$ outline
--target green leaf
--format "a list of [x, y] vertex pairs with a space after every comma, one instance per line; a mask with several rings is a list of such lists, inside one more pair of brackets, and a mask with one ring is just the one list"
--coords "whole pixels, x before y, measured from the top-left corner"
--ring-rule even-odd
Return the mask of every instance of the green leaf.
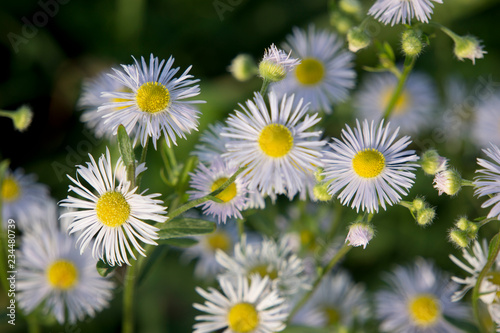
[[128, 135], [124, 126], [120, 125], [118, 128], [117, 137], [119, 151], [120, 153], [127, 171], [127, 179], [132, 182], [133, 186], [135, 182], [135, 158], [134, 153], [130, 139]]
[[491, 240], [489, 244], [488, 257], [488, 261], [493, 260], [495, 260], [495, 258], [490, 258], [494, 255], [493, 253], [493, 249], [497, 247], [494, 245], [500, 241], [499, 235], [497, 233]]
[[198, 240], [191, 238], [171, 238], [167, 239], [163, 239], [156, 242], [160, 245], [168, 245], [178, 247], [183, 247], [183, 248], [192, 246], [198, 244]]
[[206, 234], [210, 233], [215, 231], [216, 227], [215, 223], [208, 221], [199, 219], [189, 218], [178, 218], [176, 219], [170, 220], [165, 223], [158, 232], [158, 235], [161, 240], [173, 238], [180, 238], [188, 236]]
[[96, 265], [97, 272], [103, 277], [109, 276], [108, 275], [112, 272], [113, 272], [116, 267], [117, 266], [111, 266], [101, 260], [99, 260]]

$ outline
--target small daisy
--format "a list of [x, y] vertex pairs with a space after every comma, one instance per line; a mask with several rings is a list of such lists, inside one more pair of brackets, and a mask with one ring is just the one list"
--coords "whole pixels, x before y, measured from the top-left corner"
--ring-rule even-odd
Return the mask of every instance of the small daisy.
[[[466, 262], [464, 263], [451, 254], [449, 257], [454, 263], [469, 274], [466, 278], [452, 277], [452, 280], [459, 284], [464, 285], [462, 290], [455, 292], [452, 297], [452, 301], [458, 301], [462, 299], [468, 291], [474, 288], [476, 284], [478, 276], [483, 269], [487, 262], [488, 252], [488, 245], [486, 239], [481, 242], [475, 240], [470, 253], [465, 249], [462, 250], [462, 255]], [[480, 299], [487, 304], [492, 304], [494, 301], [499, 302], [498, 292], [500, 292], [500, 285], [499, 285], [496, 277], [500, 272], [500, 257], [497, 257], [491, 270], [483, 281], [480, 287]]]
[[411, 24], [411, 21], [415, 16], [418, 21], [428, 23], [434, 7], [433, 2], [443, 4], [442, 0], [377, 0], [375, 4], [369, 10], [368, 14], [373, 16], [381, 22], [387, 25], [389, 22], [393, 26], [400, 23], [405, 24]]
[[[69, 185], [69, 190], [79, 195], [81, 199], [70, 196], [59, 204], [64, 207], [79, 209], [65, 213], [61, 216], [74, 219], [69, 229], [70, 233], [82, 231], [82, 233], [78, 238], [81, 254], [91, 243], [96, 235], [92, 250], [93, 257], [102, 259], [112, 266], [124, 263], [130, 265], [127, 254], [136, 259], [132, 247], [136, 249], [141, 255], [145, 256], [144, 250], [138, 242], [137, 238], [144, 243], [156, 245], [155, 239], [159, 239], [156, 233], [158, 229], [143, 221], [148, 220], [161, 223], [165, 221], [166, 207], [161, 206], [162, 201], [155, 199], [161, 194], [136, 194], [137, 188], [130, 188], [130, 182], [122, 180], [116, 185], [116, 171], [124, 167], [119, 163], [112, 171], [109, 149], [101, 156], [98, 162], [89, 154], [91, 161], [86, 167], [79, 164], [77, 172], [77, 179], [67, 176], [76, 186]], [[79, 181], [78, 175], [84, 179], [98, 194], [95, 194]]]
[[456, 289], [456, 285], [449, 281], [447, 274], [439, 271], [429, 262], [419, 257], [412, 267], [398, 267], [390, 274], [386, 275], [386, 282], [390, 285], [388, 289], [376, 293], [376, 309], [377, 315], [381, 322], [380, 328], [382, 332], [403, 333], [429, 333], [434, 332], [447, 333], [464, 332], [453, 325], [445, 318], [460, 320], [469, 319], [469, 310], [464, 304], [451, 302], [450, 297]]
[[362, 124], [356, 120], [357, 127], [352, 130], [348, 125], [346, 130], [342, 129], [342, 141], [334, 137], [334, 142], [330, 144], [332, 151], [326, 151], [323, 160], [325, 181], [330, 182], [328, 190], [332, 196], [339, 192], [338, 197], [343, 205], [349, 204], [358, 211], [378, 212], [379, 204], [385, 211], [386, 203], [393, 205], [401, 200], [400, 194], [407, 195], [407, 191], [411, 188], [415, 176], [413, 172], [418, 165], [412, 162], [418, 161], [418, 157], [413, 150], [404, 150], [411, 142], [407, 135], [395, 142], [399, 128], [392, 134], [389, 129], [389, 122], [384, 128], [384, 121], [382, 120], [377, 130], [373, 121], [369, 124], [366, 119]]
[[[184, 100], [196, 96], [200, 93], [199, 85], [193, 85], [200, 80], [192, 80], [193, 76], [188, 74], [190, 67], [178, 78], [174, 78], [180, 68], [172, 68], [174, 60], [171, 56], [167, 62], [159, 60], [151, 54], [149, 66], [142, 56], [140, 62], [135, 59], [135, 66], [122, 65], [122, 70], [114, 69], [113, 78], [132, 92], [124, 92], [108, 91], [101, 95], [106, 98], [110, 98], [115, 101], [99, 107], [99, 112], [105, 112], [105, 123], [115, 134], [119, 125], [123, 124], [129, 135], [137, 125], [137, 129], [134, 142], [140, 141], [143, 147], [151, 136], [155, 150], [158, 139], [164, 134], [168, 147], [171, 140], [176, 146], [176, 137], [186, 138], [185, 134], [197, 129], [198, 122], [197, 120], [199, 111], [193, 106], [204, 101], [190, 100]], [[108, 112], [111, 108], [115, 112]]]
[[112, 297], [113, 283], [100, 276], [96, 270], [96, 262], [89, 253], [81, 255], [74, 245], [75, 241], [74, 237], [61, 232], [56, 228], [39, 229], [36, 233], [28, 233], [23, 235], [19, 252], [17, 282], [18, 293], [17, 298], [19, 305], [26, 313], [30, 313], [42, 304], [44, 311], [53, 314], [60, 324], [71, 323], [82, 320], [87, 316], [94, 317], [96, 313], [107, 307], [109, 302]]
[[473, 126], [471, 135], [472, 133], [473, 142], [479, 147], [483, 147], [487, 146], [491, 143], [500, 146], [500, 112], [497, 111], [500, 109], [500, 93], [496, 91], [496, 94], [479, 103], [475, 109]]
[[217, 251], [216, 256], [217, 261], [228, 271], [223, 275], [235, 277], [235, 276], [242, 275], [249, 277], [258, 273], [261, 277], [268, 276], [272, 281], [273, 288], [279, 289], [281, 295], [292, 296], [300, 291], [309, 289], [310, 285], [304, 267], [302, 260], [297, 255], [292, 252], [292, 248], [288, 238], [284, 236], [278, 243], [271, 239], [265, 239], [260, 242], [249, 244], [244, 239], [234, 247], [234, 253], [232, 257], [222, 251]]
[[313, 173], [320, 164], [320, 151], [326, 142], [318, 140], [322, 131], [306, 131], [320, 121], [316, 114], [311, 116], [307, 114], [308, 106], [303, 104], [302, 98], [297, 104], [293, 95], [288, 97], [284, 95], [280, 104], [277, 97], [272, 91], [269, 95], [269, 110], [261, 94], [255, 93], [255, 99], [246, 101], [246, 107], [240, 104], [243, 112], [238, 111], [227, 119], [227, 126], [221, 135], [232, 139], [226, 144], [227, 152], [222, 156], [238, 165], [244, 165], [249, 166], [245, 176], [249, 178], [249, 190], [258, 189], [263, 195], [286, 193], [291, 197], [304, 188], [303, 176], [308, 173]]
[[1, 184], [2, 217], [4, 228], [10, 218], [16, 221], [16, 226], [22, 230], [29, 226], [33, 220], [45, 215], [46, 211], [47, 203], [52, 200], [49, 194], [49, 190], [47, 186], [36, 182], [37, 177], [33, 174], [25, 174], [21, 168], [14, 171], [7, 170]]
[[479, 165], [486, 169], [480, 169], [475, 172], [480, 174], [475, 178], [474, 185], [476, 187], [475, 194], [480, 197], [484, 196], [488, 196], [488, 199], [480, 206], [483, 208], [493, 206], [488, 214], [488, 217], [496, 217], [500, 220], [500, 149], [491, 143], [491, 148], [483, 149], [483, 152], [494, 161], [490, 161], [478, 158], [477, 161]]
[[279, 297], [277, 291], [270, 288], [270, 281], [268, 277], [261, 278], [260, 276], [254, 275], [249, 279], [241, 275], [235, 280], [222, 277], [218, 280], [223, 293], [213, 288], [209, 288], [208, 292], [198, 287], [196, 289], [197, 293], [206, 299], [204, 304], [194, 304], [193, 307], [207, 314], [196, 316], [195, 319], [200, 322], [195, 324], [193, 333], [205, 333], [214, 332], [224, 328], [224, 333], [266, 333], [282, 331], [285, 327], [285, 322], [287, 318], [288, 314], [284, 303], [284, 299]]
[[196, 265], [194, 271], [195, 276], [201, 279], [211, 279], [224, 271], [223, 267], [216, 261], [215, 253], [220, 250], [231, 256], [235, 245], [238, 241], [238, 232], [236, 223], [219, 224], [216, 231], [210, 234], [195, 237], [199, 243], [186, 249], [183, 254], [182, 258], [189, 261], [196, 258], [197, 258]]
[[259, 74], [264, 80], [268, 80], [274, 82], [280, 81], [286, 77], [289, 72], [293, 70], [296, 66], [300, 64], [300, 60], [290, 57], [291, 51], [287, 54], [286, 52], [278, 48], [273, 44], [266, 50], [263, 58], [259, 65]]
[[353, 54], [343, 48], [344, 42], [335, 34], [326, 30], [316, 30], [312, 24], [307, 31], [297, 28], [293, 28], [293, 35], [288, 35], [286, 48], [290, 49], [297, 56], [301, 59], [301, 63], [281, 82], [273, 84], [271, 88], [279, 95], [296, 93], [297, 98], [303, 98], [306, 103], [311, 103], [311, 112], [321, 111], [331, 113], [333, 104], [340, 102], [346, 99], [348, 95], [348, 91], [354, 87], [356, 74], [353, 68]]
[[[80, 119], [88, 128], [92, 130], [97, 138], [101, 138], [104, 137], [109, 140], [115, 136], [112, 130], [105, 122], [104, 116], [124, 107], [108, 108], [104, 111], [98, 112], [98, 108], [106, 103], [115, 102], [120, 103], [128, 101], [128, 100], [121, 98], [115, 98], [103, 97], [101, 94], [106, 91], [123, 92], [131, 93], [132, 90], [110, 76], [111, 72], [109, 71], [103, 71], [95, 79], [84, 81], [82, 94], [77, 104], [80, 109], [84, 110]], [[129, 70], [133, 70], [134, 66], [129, 66]]]
[[[223, 202], [220, 203], [210, 200], [199, 205], [203, 208], [203, 213], [207, 215], [212, 215], [217, 218], [219, 223], [226, 223], [227, 218], [242, 218], [240, 211], [243, 210], [248, 201], [246, 196], [248, 191], [247, 184], [241, 175], [236, 177], [235, 181], [220, 193], [215, 196]], [[197, 169], [191, 175], [190, 185], [195, 190], [186, 192], [190, 195], [190, 200], [194, 200], [206, 196], [218, 188], [232, 176], [239, 168], [235, 165], [231, 166], [220, 158], [216, 158], [208, 168], [201, 162]]]
[[355, 322], [359, 324], [365, 322], [369, 317], [369, 308], [364, 286], [354, 283], [348, 273], [344, 271], [340, 271], [325, 276], [318, 288], [307, 302], [297, 313], [292, 320], [293, 323], [313, 327], [325, 327], [334, 325], [352, 329]]
[[[436, 91], [432, 81], [427, 75], [419, 73], [413, 73], [409, 77], [402, 92], [395, 105], [390, 118], [392, 124], [397, 127], [400, 127], [402, 132], [406, 134], [416, 134], [432, 125], [432, 111], [435, 110], [437, 100]], [[360, 116], [369, 120], [380, 120], [383, 116], [397, 84], [397, 78], [391, 74], [373, 74], [368, 77], [363, 84], [359, 92], [355, 98]]]
[[206, 130], [201, 133], [199, 141], [202, 143], [195, 145], [195, 150], [193, 151], [193, 155], [197, 156], [199, 161], [206, 164], [210, 164], [213, 160], [217, 158], [221, 158], [221, 155], [227, 152], [225, 145], [230, 141], [228, 137], [220, 136], [224, 129], [224, 125], [219, 122], [213, 123], [215, 124], [210, 124]]

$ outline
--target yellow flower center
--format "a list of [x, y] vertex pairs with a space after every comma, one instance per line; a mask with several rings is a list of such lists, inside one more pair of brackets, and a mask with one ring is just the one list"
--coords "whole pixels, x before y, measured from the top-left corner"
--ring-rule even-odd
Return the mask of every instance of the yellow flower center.
[[[130, 100], [131, 99], [119, 98], [114, 98], [113, 97], [112, 102], [116, 103], [129, 102]], [[117, 91], [124, 92], [129, 93], [133, 92], [130, 88], [126, 87], [123, 88]], [[121, 106], [114, 109], [119, 110], [126, 108], [128, 106]]]
[[250, 332], [257, 328], [259, 324], [259, 317], [258, 313], [256, 309], [252, 304], [246, 303], [238, 303], [231, 308], [228, 314], [228, 318], [229, 328], [233, 331], [237, 333], [243, 333]]
[[[217, 198], [221, 200], [225, 203], [231, 201], [237, 194], [237, 188], [235, 183], [233, 182], [227, 187], [223, 191], [216, 195]], [[223, 177], [218, 179], [212, 184], [211, 189], [212, 192], [216, 190], [217, 189], [229, 179], [225, 177]]]
[[293, 146], [293, 139], [291, 131], [283, 125], [279, 124], [269, 124], [263, 128], [259, 136], [258, 141], [260, 147], [265, 154], [271, 157], [276, 158], [281, 157], [285, 155], [290, 151]]
[[20, 187], [16, 180], [12, 177], [7, 177], [3, 180], [2, 187], [2, 197], [4, 201], [9, 202], [16, 200], [20, 195], [21, 191]]
[[318, 59], [312, 58], [304, 58], [301, 62], [296, 68], [295, 72], [297, 79], [301, 84], [306, 85], [313, 85], [319, 83], [323, 79], [325, 72], [324, 65]]
[[61, 259], [54, 262], [50, 265], [46, 272], [47, 278], [49, 283], [52, 287], [57, 289], [66, 290], [70, 289], [75, 286], [78, 280], [78, 272], [77, 268], [73, 262], [66, 260]]
[[109, 227], [117, 227], [121, 225], [126, 222], [130, 215], [130, 206], [123, 195], [119, 192], [105, 192], [98, 200], [96, 206], [96, 214], [101, 223]]
[[214, 252], [218, 249], [222, 250], [222, 251], [226, 252], [229, 250], [231, 243], [230, 239], [226, 233], [220, 232], [215, 232], [208, 236], [207, 237], [207, 242], [211, 250], [215, 251]]
[[249, 271], [248, 275], [250, 275], [256, 273], [260, 275], [263, 279], [266, 275], [267, 276], [272, 280], [276, 279], [278, 276], [276, 269], [272, 269], [270, 272], [268, 269], [268, 265], [263, 264], [261, 265], [256, 266]]
[[[401, 115], [407, 112], [412, 100], [411, 99], [411, 95], [405, 90], [403, 90], [400, 95], [396, 101], [395, 106], [394, 104], [393, 114], [400, 115]], [[394, 91], [393, 92], [392, 86], [391, 88], [386, 90], [382, 95], [382, 109], [385, 110], [389, 103], [391, 98]]]
[[422, 294], [424, 295], [419, 295], [410, 300], [409, 305], [409, 310], [410, 316], [413, 320], [418, 326], [423, 328], [428, 327], [434, 324], [439, 318], [441, 314], [440, 304], [434, 295], [426, 294]]
[[170, 95], [169, 91], [165, 86], [160, 83], [156, 82], [147, 82], [140, 86], [138, 90], [137, 89], [136, 99], [138, 107], [143, 111], [149, 113], [155, 113], [164, 110], [168, 105], [170, 101]]
[[373, 149], [364, 149], [366, 150], [359, 151], [354, 157], [352, 161], [352, 166], [357, 175], [364, 178], [372, 178], [378, 176], [382, 172], [385, 167], [385, 159], [384, 155], [377, 150]]
[[339, 311], [333, 307], [329, 306], [324, 308], [324, 314], [326, 315], [327, 321], [327, 325], [330, 326], [339, 323], [341, 317]]

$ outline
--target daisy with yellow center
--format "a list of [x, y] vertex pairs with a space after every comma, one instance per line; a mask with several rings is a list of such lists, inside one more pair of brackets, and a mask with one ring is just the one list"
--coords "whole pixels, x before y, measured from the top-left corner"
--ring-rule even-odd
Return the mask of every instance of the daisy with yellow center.
[[76, 186], [70, 185], [69, 190], [77, 194], [80, 198], [69, 196], [61, 202], [61, 206], [74, 209], [62, 215], [62, 219], [67, 217], [73, 220], [69, 228], [70, 233], [82, 231], [77, 240], [82, 254], [91, 243], [94, 258], [102, 259], [112, 266], [124, 263], [130, 265], [129, 257], [136, 259], [132, 248], [136, 249], [139, 254], [146, 256], [143, 247], [139, 244], [138, 240], [145, 243], [156, 245], [157, 228], [143, 221], [148, 220], [161, 223], [165, 221], [166, 207], [162, 206], [163, 201], [155, 199], [161, 194], [136, 194], [137, 188], [130, 188], [130, 183], [122, 178], [117, 185], [116, 178], [117, 174], [123, 173], [123, 164], [120, 159], [113, 172], [111, 165], [109, 150], [106, 150], [106, 155], [102, 155], [97, 163], [90, 154], [91, 162], [85, 166], [78, 165], [77, 174], [87, 182], [97, 193], [94, 193], [81, 183], [79, 178], [68, 177]]
[[241, 242], [236, 244], [232, 255], [218, 250], [216, 254], [216, 259], [219, 264], [225, 268], [224, 276], [235, 277], [242, 274], [248, 278], [254, 275], [262, 277], [270, 277], [273, 288], [278, 289], [281, 295], [290, 296], [296, 295], [300, 291], [307, 290], [310, 286], [309, 278], [306, 273], [303, 260], [293, 253], [289, 236], [286, 236], [277, 242], [267, 238], [262, 241], [247, 243], [245, 236]]
[[[416, 134], [433, 126], [432, 117], [433, 113], [436, 109], [438, 100], [436, 92], [437, 90], [431, 78], [427, 75], [417, 72], [410, 75], [398, 99], [397, 99], [390, 117], [391, 124], [400, 128], [404, 134]], [[354, 98], [358, 115], [363, 118], [378, 121], [382, 118], [396, 88], [398, 80], [393, 74], [381, 73], [369, 74], [363, 82], [359, 91]]]
[[[134, 58], [135, 64], [131, 66], [122, 65], [122, 69], [115, 69], [111, 77], [129, 90], [128, 92], [106, 91], [101, 96], [115, 100], [100, 107], [98, 112], [107, 112], [104, 117], [107, 128], [116, 133], [117, 129], [120, 124], [124, 125], [129, 135], [135, 130], [135, 142], [140, 141], [143, 147], [150, 137], [155, 148], [158, 140], [163, 134], [169, 147], [172, 142], [175, 146], [177, 137], [186, 138], [186, 134], [197, 129], [199, 112], [194, 105], [205, 102], [196, 100], [186, 100], [200, 94], [199, 86], [194, 84], [199, 81], [189, 74], [191, 67], [187, 69], [178, 77], [174, 77], [179, 71], [179, 67], [172, 68], [175, 59], [171, 57], [166, 61], [150, 55], [149, 65], [142, 56], [140, 62]], [[117, 112], [108, 112], [111, 108]]]
[[221, 277], [219, 281], [222, 292], [210, 287], [207, 292], [197, 286], [196, 291], [207, 300], [203, 304], [193, 304], [196, 309], [206, 313], [195, 318], [199, 322], [194, 325], [193, 333], [206, 333], [213, 332], [223, 329], [227, 333], [256, 333], [279, 332], [285, 328], [285, 322], [288, 316], [287, 307], [284, 303], [284, 299], [279, 297], [277, 291], [270, 288], [270, 281], [268, 277], [262, 278], [256, 274], [249, 279], [239, 275], [236, 279]]
[[470, 319], [470, 311], [466, 305], [451, 301], [451, 295], [456, 291], [458, 286], [450, 282], [447, 274], [436, 269], [432, 263], [419, 257], [411, 267], [398, 267], [392, 272], [386, 276], [387, 289], [377, 292], [376, 297], [376, 309], [377, 317], [381, 321], [380, 332], [420, 332], [424, 333], [439, 332], [460, 332], [460, 328], [453, 325], [448, 319], [458, 322]]
[[51, 313], [61, 325], [83, 320], [87, 317], [94, 317], [96, 313], [107, 307], [112, 295], [113, 283], [107, 279], [100, 276], [95, 268], [95, 261], [89, 253], [80, 254], [74, 245], [76, 241], [75, 237], [62, 232], [56, 227], [57, 219], [54, 215], [49, 227], [40, 228], [35, 232], [28, 232], [23, 235], [19, 252], [17, 290], [17, 298], [20, 307], [27, 315], [42, 305], [46, 312]]
[[293, 28], [293, 34], [288, 36], [285, 48], [291, 51], [296, 57], [301, 59], [300, 64], [296, 65], [294, 70], [282, 81], [271, 85], [271, 89], [280, 96], [284, 94], [294, 94], [299, 98], [303, 98], [305, 103], [311, 103], [311, 112], [323, 111], [327, 113], [331, 113], [333, 105], [344, 100], [348, 97], [348, 91], [354, 87], [356, 74], [353, 68], [353, 54], [344, 49], [342, 40], [334, 33], [324, 30], [316, 30], [312, 24], [307, 31], [297, 28]]
[[334, 138], [334, 142], [330, 144], [331, 150], [324, 153], [325, 158], [323, 158], [325, 182], [329, 183], [328, 188], [329, 193], [333, 196], [339, 193], [337, 197], [343, 205], [350, 205], [358, 211], [378, 212], [379, 205], [385, 210], [387, 204], [392, 205], [402, 200], [401, 195], [406, 195], [413, 184], [415, 176], [413, 172], [418, 165], [415, 163], [418, 159], [413, 150], [404, 150], [411, 142], [408, 135], [396, 141], [399, 128], [393, 134], [389, 129], [389, 123], [385, 127], [383, 120], [376, 128], [374, 121], [370, 125], [366, 119], [362, 124], [357, 120], [354, 130], [349, 127], [342, 131], [342, 140]]
[[[80, 119], [94, 134], [98, 138], [104, 138], [111, 140], [114, 136], [113, 130], [105, 123], [106, 119], [105, 116], [118, 110], [126, 108], [130, 100], [122, 97], [106, 97], [102, 96], [102, 92], [131, 93], [132, 90], [110, 76], [111, 72], [110, 69], [100, 73], [94, 78], [85, 81], [83, 85], [82, 92], [77, 104], [78, 108], [83, 110]], [[98, 108], [106, 103], [115, 103], [116, 107], [98, 111]], [[134, 69], [131, 65], [130, 70]]]
[[[207, 201], [201, 204], [204, 214], [208, 215], [212, 215], [217, 218], [219, 223], [221, 222], [226, 223], [227, 218], [242, 218], [240, 211], [243, 210], [248, 200], [247, 195], [247, 182], [243, 180], [241, 174], [236, 180], [216, 196], [223, 202]], [[236, 165], [225, 162], [220, 157], [215, 159], [208, 168], [202, 162], [191, 176], [190, 186], [195, 190], [188, 191], [191, 200], [200, 198], [216, 190], [222, 185], [239, 169]]]
[[260, 93], [255, 93], [254, 99], [246, 101], [246, 107], [240, 104], [243, 112], [237, 111], [227, 119], [227, 126], [221, 134], [228, 139], [226, 146], [227, 151], [222, 156], [236, 165], [247, 165], [249, 170], [246, 174], [250, 190], [256, 190], [264, 195], [270, 195], [283, 193], [292, 197], [297, 193], [303, 191], [306, 176], [312, 174], [321, 163], [320, 159], [321, 155], [320, 151], [326, 142], [320, 140], [321, 131], [307, 131], [321, 120], [315, 114], [311, 116], [307, 115], [308, 106], [303, 106], [302, 99], [295, 103], [295, 96], [284, 96], [280, 101], [272, 91], [269, 95], [269, 109]]
[[51, 200], [48, 189], [45, 185], [36, 182], [36, 176], [33, 174], [25, 174], [22, 169], [17, 169], [13, 171], [7, 170], [3, 179], [0, 179], [0, 193], [2, 204], [2, 217], [4, 228], [10, 218], [16, 220], [16, 227], [24, 231], [34, 225], [36, 221], [40, 220], [40, 216], [45, 216], [47, 212], [47, 203]]

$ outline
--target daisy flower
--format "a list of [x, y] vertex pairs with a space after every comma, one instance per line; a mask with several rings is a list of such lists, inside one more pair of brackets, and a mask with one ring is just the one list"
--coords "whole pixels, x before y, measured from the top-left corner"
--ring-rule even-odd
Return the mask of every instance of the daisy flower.
[[211, 287], [206, 291], [201, 288], [196, 288], [197, 293], [206, 299], [205, 304], [193, 304], [196, 309], [206, 313], [195, 317], [199, 322], [195, 324], [193, 333], [208, 333], [223, 329], [225, 333], [266, 333], [282, 331], [285, 327], [285, 322], [288, 315], [283, 298], [279, 297], [277, 291], [270, 288], [270, 278], [253, 275], [250, 279], [241, 275], [235, 280], [222, 277], [218, 280], [223, 293]]
[[393, 133], [389, 130], [389, 122], [385, 127], [383, 119], [377, 129], [373, 121], [369, 124], [366, 119], [362, 124], [356, 120], [357, 127], [353, 129], [346, 125], [347, 129], [342, 129], [342, 141], [334, 138], [334, 142], [330, 144], [331, 150], [324, 153], [325, 158], [323, 160], [325, 181], [329, 182], [328, 191], [332, 196], [339, 192], [338, 197], [343, 205], [349, 204], [358, 211], [378, 212], [379, 204], [385, 211], [386, 203], [392, 205], [402, 200], [400, 195], [407, 195], [407, 191], [411, 188], [415, 176], [413, 172], [418, 165], [412, 162], [419, 160], [414, 150], [404, 150], [411, 142], [408, 136], [403, 137], [396, 141], [399, 128]]
[[478, 197], [488, 196], [488, 199], [482, 204], [482, 208], [493, 206], [488, 214], [488, 218], [493, 217], [500, 218], [500, 149], [491, 143], [491, 148], [483, 149], [483, 152], [494, 161], [490, 161], [478, 158], [477, 161], [479, 165], [486, 169], [480, 169], [475, 172], [480, 174], [474, 179], [475, 193]]
[[[140, 141], [144, 147], [150, 136], [152, 139], [155, 150], [157, 141], [163, 133], [167, 144], [169, 147], [171, 140], [176, 146], [176, 137], [186, 138], [185, 134], [197, 129], [198, 122], [197, 120], [199, 111], [195, 108], [194, 104], [204, 103], [203, 101], [191, 100], [186, 99], [197, 96], [200, 92], [199, 86], [194, 84], [200, 80], [192, 80], [193, 76], [188, 74], [190, 67], [177, 78], [173, 77], [179, 72], [179, 68], [172, 68], [174, 60], [171, 56], [167, 62], [159, 60], [151, 54], [149, 66], [142, 56], [140, 62], [134, 59], [136, 65], [130, 66], [122, 65], [122, 70], [114, 69], [113, 78], [132, 92], [124, 92], [110, 91], [102, 93], [103, 97], [115, 100], [98, 108], [99, 112], [105, 112], [105, 123], [115, 134], [119, 125], [123, 124], [129, 135], [137, 126], [134, 143]], [[108, 112], [111, 108], [115, 112]]]
[[[161, 223], [165, 221], [166, 207], [162, 206], [163, 201], [155, 199], [161, 194], [151, 194], [137, 193], [137, 187], [131, 189], [130, 182], [123, 180], [116, 184], [116, 174], [119, 169], [124, 167], [119, 162], [113, 171], [111, 166], [109, 149], [97, 161], [89, 154], [91, 161], [87, 166], [78, 165], [77, 178], [68, 177], [76, 186], [70, 185], [68, 190], [77, 194], [80, 198], [69, 196], [59, 204], [64, 207], [79, 209], [65, 213], [61, 217], [69, 217], [73, 219], [69, 229], [70, 234], [76, 232], [83, 231], [77, 240], [82, 254], [95, 238], [92, 248], [92, 255], [106, 262], [112, 266], [124, 263], [130, 265], [127, 254], [136, 259], [132, 247], [136, 249], [141, 255], [145, 256], [144, 250], [137, 240], [150, 244], [156, 245], [153, 239], [158, 239], [157, 228], [143, 221], [148, 220]], [[78, 174], [95, 190], [96, 194], [80, 181]]]
[[[98, 139], [104, 137], [109, 140], [115, 136], [111, 128], [105, 122], [104, 116], [125, 107], [108, 108], [99, 112], [98, 113], [98, 108], [107, 103], [115, 102], [118, 103], [130, 101], [122, 98], [118, 98], [102, 97], [102, 92], [110, 91], [130, 93], [133, 91], [109, 75], [112, 73], [109, 71], [104, 71], [95, 78], [84, 82], [82, 94], [77, 103], [77, 105], [80, 109], [84, 110], [80, 118], [83, 123], [91, 130]], [[134, 70], [134, 66], [129, 66], [130, 71]]]
[[[240, 176], [236, 177], [235, 181], [220, 193], [215, 196], [223, 202], [220, 203], [210, 200], [200, 204], [205, 215], [212, 215], [217, 218], [219, 223], [226, 223], [227, 218], [242, 218], [241, 212], [247, 203], [247, 182]], [[208, 168], [201, 162], [194, 173], [190, 173], [191, 176], [190, 185], [195, 190], [186, 192], [190, 195], [190, 200], [194, 200], [206, 196], [218, 188], [232, 176], [238, 169], [238, 167], [225, 162], [220, 158], [216, 158]]]
[[472, 131], [473, 144], [474, 143], [479, 147], [484, 147], [490, 145], [490, 143], [500, 146], [500, 112], [498, 112], [500, 105], [500, 93], [497, 93], [478, 104], [474, 111], [475, 111]]
[[278, 48], [273, 44], [266, 50], [263, 58], [259, 65], [259, 74], [264, 80], [268, 80], [274, 82], [280, 81], [286, 77], [288, 73], [294, 69], [299, 63], [300, 65], [300, 60], [290, 57], [291, 51], [287, 54], [286, 52]]
[[368, 319], [370, 311], [365, 293], [365, 289], [362, 285], [354, 283], [349, 275], [346, 271], [339, 271], [325, 276], [316, 290], [307, 302], [297, 313], [292, 320], [293, 323], [312, 327], [325, 327], [335, 325], [347, 328], [352, 329], [355, 322], [359, 324], [364, 322]]
[[297, 28], [293, 28], [293, 35], [288, 35], [286, 48], [290, 49], [295, 55], [301, 59], [301, 63], [282, 81], [271, 85], [272, 90], [279, 95], [296, 93], [297, 98], [303, 98], [306, 103], [311, 102], [311, 111], [323, 111], [331, 114], [333, 104], [340, 102], [346, 99], [348, 95], [348, 91], [354, 87], [356, 74], [353, 68], [353, 54], [343, 48], [345, 43], [335, 34], [326, 30], [316, 30], [312, 24], [307, 31]]
[[[437, 102], [436, 90], [431, 79], [427, 75], [419, 73], [412, 73], [409, 77], [396, 103], [390, 118], [392, 124], [397, 127], [400, 127], [402, 132], [406, 134], [416, 134], [432, 125], [431, 117]], [[363, 118], [378, 121], [382, 118], [388, 105], [397, 84], [397, 78], [391, 74], [374, 74], [367, 77], [355, 99], [359, 115]]]
[[256, 274], [262, 277], [269, 276], [272, 282], [273, 288], [278, 289], [281, 295], [292, 296], [300, 291], [309, 289], [310, 285], [304, 267], [302, 260], [297, 255], [293, 253], [289, 238], [283, 237], [278, 243], [271, 239], [266, 238], [260, 242], [249, 244], [244, 239], [234, 247], [234, 253], [232, 257], [222, 251], [217, 251], [216, 256], [216, 261], [228, 271], [223, 275], [233, 277], [240, 275], [249, 277]]
[[434, 7], [433, 2], [443, 4], [442, 0], [377, 0], [375, 4], [369, 10], [368, 14], [374, 16], [374, 18], [387, 25], [389, 23], [393, 26], [400, 23], [405, 24], [411, 24], [411, 20], [415, 17], [418, 21], [428, 23]]
[[23, 235], [19, 252], [17, 282], [18, 293], [17, 298], [19, 305], [26, 313], [30, 313], [42, 304], [44, 311], [53, 315], [60, 324], [72, 323], [83, 320], [86, 316], [94, 317], [96, 313], [107, 307], [109, 302], [112, 297], [113, 283], [100, 276], [96, 270], [96, 262], [89, 253], [81, 255], [74, 245], [75, 241], [74, 237], [61, 232], [55, 227], [41, 229], [34, 233], [29, 232]]
[[384, 278], [388, 284], [388, 289], [377, 292], [376, 297], [376, 313], [381, 322], [380, 328], [382, 332], [420, 333], [433, 332], [448, 333], [463, 332], [459, 328], [452, 325], [445, 318], [460, 320], [468, 319], [469, 310], [464, 304], [451, 302], [450, 297], [456, 289], [456, 285], [449, 281], [447, 274], [438, 270], [429, 262], [419, 257], [412, 267], [398, 267]]
[[34, 220], [38, 219], [46, 213], [47, 202], [51, 201], [48, 186], [36, 182], [37, 177], [33, 174], [25, 174], [23, 170], [19, 168], [13, 171], [6, 170], [4, 178], [1, 182], [1, 192], [2, 212], [3, 226], [5, 227], [9, 219], [15, 220], [17, 227], [22, 230], [30, 226]]
[[255, 93], [255, 99], [246, 101], [246, 107], [240, 104], [243, 112], [237, 111], [227, 119], [227, 126], [221, 135], [231, 139], [226, 145], [227, 151], [223, 156], [237, 165], [247, 165], [246, 176], [249, 180], [249, 190], [257, 189], [265, 195], [275, 193], [286, 193], [291, 197], [304, 188], [303, 176], [308, 173], [313, 173], [320, 164], [321, 149], [326, 142], [320, 141], [321, 131], [307, 131], [321, 120], [315, 114], [311, 116], [307, 114], [308, 106], [303, 104], [302, 98], [296, 104], [294, 96], [283, 96], [280, 104], [276, 95], [272, 91], [269, 95], [269, 110], [261, 94]]
[[236, 223], [218, 224], [216, 231], [207, 235], [197, 236], [193, 237], [198, 240], [197, 244], [186, 249], [183, 254], [183, 259], [189, 261], [196, 258], [197, 259], [194, 271], [195, 276], [201, 279], [213, 278], [224, 271], [223, 267], [216, 261], [215, 253], [219, 250], [231, 255], [235, 244], [238, 242], [238, 232]]

